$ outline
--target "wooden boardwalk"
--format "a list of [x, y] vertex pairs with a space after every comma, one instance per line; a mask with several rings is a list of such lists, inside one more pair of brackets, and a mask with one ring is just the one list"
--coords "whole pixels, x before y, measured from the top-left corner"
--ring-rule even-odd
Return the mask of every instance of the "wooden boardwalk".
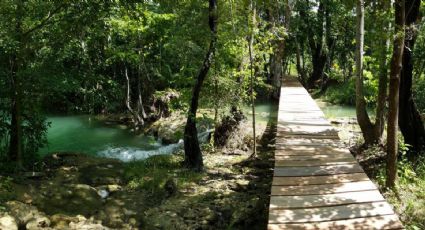
[[316, 229], [404, 229], [397, 216], [376, 187], [370, 180], [348, 150], [342, 146], [337, 132], [331, 125], [310, 95], [296, 79], [284, 79], [281, 91], [278, 120], [275, 159], [275, 168], [270, 201], [268, 230], [287, 229], [305, 230]]

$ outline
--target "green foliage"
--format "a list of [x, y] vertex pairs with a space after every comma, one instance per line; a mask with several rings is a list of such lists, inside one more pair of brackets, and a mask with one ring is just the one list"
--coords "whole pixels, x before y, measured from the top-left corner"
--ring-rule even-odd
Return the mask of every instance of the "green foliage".
[[[413, 161], [408, 159], [406, 154], [409, 148], [404, 142], [402, 135], [399, 135], [399, 155], [397, 165], [397, 174], [398, 178], [396, 181], [396, 189], [386, 191], [385, 196], [388, 201], [395, 207], [407, 229], [411, 229], [413, 230], [425, 228], [425, 197], [423, 191], [425, 191], [425, 158], [422, 153], [421, 156]], [[380, 186], [384, 189], [386, 177], [386, 168], [385, 164], [381, 164], [378, 169], [380, 169], [375, 178]]]
[[413, 97], [417, 106], [418, 110], [422, 113], [425, 113], [425, 77], [423, 76], [417, 79], [416, 80], [413, 86]]
[[[337, 85], [333, 85], [328, 88], [324, 94], [323, 97], [325, 101], [336, 104], [351, 105], [355, 105], [356, 101], [355, 96], [356, 95], [355, 90], [356, 90], [355, 85], [355, 78], [351, 78], [346, 82], [341, 83]], [[366, 101], [369, 106], [373, 106], [376, 101], [378, 88], [377, 82], [374, 78], [370, 77], [370, 73], [366, 72], [365, 77], [364, 93]]]
[[2, 204], [7, 201], [11, 200], [15, 198], [15, 194], [12, 187], [13, 179], [10, 177], [4, 177], [0, 176], [0, 213], [2, 210]]

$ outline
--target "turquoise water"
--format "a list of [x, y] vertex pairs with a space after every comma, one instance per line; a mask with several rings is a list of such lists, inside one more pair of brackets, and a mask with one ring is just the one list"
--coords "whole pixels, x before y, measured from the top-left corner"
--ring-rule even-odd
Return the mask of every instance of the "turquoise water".
[[102, 155], [107, 156], [108, 154], [115, 153], [117, 158], [119, 158], [119, 151], [123, 152], [131, 150], [144, 150], [147, 154], [156, 150], [160, 150], [163, 146], [153, 137], [142, 135], [136, 136], [123, 127], [117, 126], [107, 126], [89, 116], [64, 116], [60, 117], [49, 117], [47, 121], [51, 124], [47, 134], [48, 144], [47, 146], [38, 152], [43, 155], [54, 152], [77, 152], [92, 155]]
[[[331, 103], [324, 102], [318, 99], [316, 101], [320, 108], [324, 113], [327, 119], [328, 118], [356, 118], [356, 110], [355, 106], [343, 105], [329, 104]], [[367, 108], [368, 113], [371, 118], [374, 119], [375, 115], [375, 109], [373, 108]]]
[[[256, 122], [262, 124], [266, 124], [271, 120], [269, 119], [275, 120], [277, 119], [278, 107], [277, 103], [273, 103], [272, 101], [260, 101], [255, 103]], [[248, 121], [252, 121], [252, 107], [247, 105], [242, 107], [242, 110], [247, 117]]]
[[[50, 125], [47, 134], [48, 145], [39, 151], [39, 155], [44, 155], [57, 152], [76, 152], [96, 156], [102, 156], [112, 158], [116, 158], [125, 161], [140, 159], [144, 159], [152, 155], [167, 154], [174, 152], [181, 148], [183, 144], [181, 140], [179, 143], [168, 145], [162, 145], [160, 141], [151, 136], [141, 135], [135, 135], [123, 126], [117, 125], [106, 125], [98, 121], [91, 116], [85, 115], [81, 116], [52, 116], [47, 118]], [[265, 101], [256, 103], [256, 118], [258, 123], [267, 123], [271, 117], [276, 117], [277, 106], [269, 102]], [[250, 107], [246, 106], [243, 109], [248, 118], [251, 119]], [[201, 139], [206, 139], [208, 133], [199, 134]]]
[[[356, 111], [355, 106], [339, 105], [327, 103], [320, 100], [316, 100], [316, 101], [320, 108], [324, 113], [327, 119], [328, 118], [355, 118], [356, 116]], [[373, 111], [368, 111], [371, 112]]]

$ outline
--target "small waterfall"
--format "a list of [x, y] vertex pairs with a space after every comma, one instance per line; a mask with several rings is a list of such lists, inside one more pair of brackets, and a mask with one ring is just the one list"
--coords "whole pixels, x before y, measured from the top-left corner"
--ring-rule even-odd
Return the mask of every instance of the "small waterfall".
[[[155, 155], [165, 155], [174, 153], [181, 149], [184, 145], [184, 141], [181, 139], [178, 143], [162, 146], [157, 149], [151, 150], [142, 150], [137, 148], [127, 147], [111, 147], [105, 150], [98, 152], [97, 155], [108, 158], [112, 158], [120, 160], [126, 162], [137, 160], [142, 160]], [[198, 138], [200, 143], [204, 143], [208, 141], [209, 135], [214, 130], [210, 129], [206, 131], [198, 134]]]

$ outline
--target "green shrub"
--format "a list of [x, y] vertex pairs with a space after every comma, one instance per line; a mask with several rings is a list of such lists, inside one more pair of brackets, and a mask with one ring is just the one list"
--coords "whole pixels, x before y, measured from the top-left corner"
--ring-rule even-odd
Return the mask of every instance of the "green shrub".
[[421, 113], [425, 113], [425, 78], [423, 75], [422, 77], [416, 80], [413, 86], [413, 96], [418, 109]]
[[[346, 82], [341, 83], [338, 85], [333, 85], [328, 88], [324, 94], [323, 97], [325, 101], [335, 104], [352, 105], [356, 105], [356, 87], [355, 78], [351, 78]], [[366, 102], [369, 106], [373, 106], [376, 102], [378, 91], [378, 86], [376, 81], [372, 79], [366, 71], [365, 75], [364, 92]]]

